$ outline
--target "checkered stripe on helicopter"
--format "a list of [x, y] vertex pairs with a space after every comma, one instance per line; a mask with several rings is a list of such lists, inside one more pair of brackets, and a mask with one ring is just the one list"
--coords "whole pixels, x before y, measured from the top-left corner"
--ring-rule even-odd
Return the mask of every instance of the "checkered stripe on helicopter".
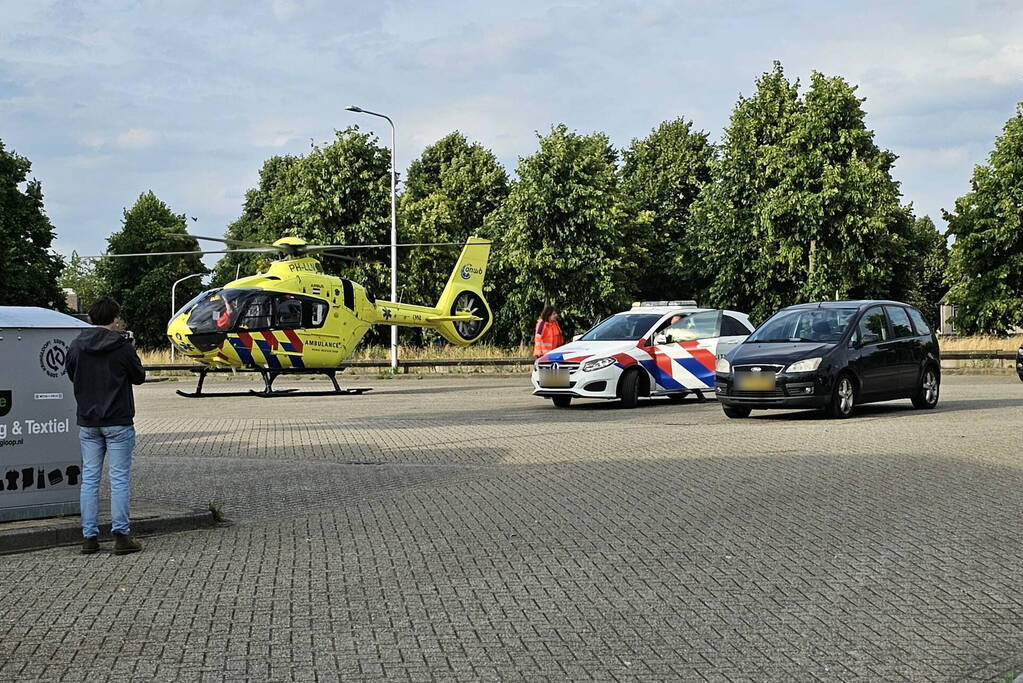
[[[302, 357], [303, 341], [293, 330], [249, 332], [228, 333], [225, 343], [229, 344], [245, 367], [253, 368], [262, 367], [271, 369], [292, 368], [306, 368]], [[286, 337], [287, 341], [278, 338], [278, 334]], [[225, 349], [221, 345], [221, 353]]]

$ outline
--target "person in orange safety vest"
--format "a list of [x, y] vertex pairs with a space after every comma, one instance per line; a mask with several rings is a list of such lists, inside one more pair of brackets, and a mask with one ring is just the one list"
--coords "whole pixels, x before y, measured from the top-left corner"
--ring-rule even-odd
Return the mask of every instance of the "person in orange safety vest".
[[534, 335], [534, 357], [540, 357], [565, 343], [558, 319], [558, 311], [554, 306], [546, 305], [543, 310], [539, 319], [536, 324]]

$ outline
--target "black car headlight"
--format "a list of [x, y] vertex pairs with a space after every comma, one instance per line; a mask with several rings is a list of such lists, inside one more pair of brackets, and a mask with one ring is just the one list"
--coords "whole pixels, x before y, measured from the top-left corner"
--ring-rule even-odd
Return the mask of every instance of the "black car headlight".
[[823, 359], [821, 356], [812, 358], [801, 360], [791, 364], [785, 370], [786, 373], [814, 372], [819, 367]]

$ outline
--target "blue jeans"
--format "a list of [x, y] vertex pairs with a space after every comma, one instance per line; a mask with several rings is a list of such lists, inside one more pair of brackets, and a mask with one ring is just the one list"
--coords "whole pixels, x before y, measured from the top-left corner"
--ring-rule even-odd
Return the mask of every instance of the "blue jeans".
[[106, 427], [80, 427], [79, 435], [83, 462], [80, 495], [82, 531], [85, 538], [98, 536], [99, 492], [104, 458], [107, 457], [110, 480], [112, 531], [124, 534], [130, 533], [129, 507], [130, 489], [130, 470], [136, 437], [134, 426], [110, 426]]

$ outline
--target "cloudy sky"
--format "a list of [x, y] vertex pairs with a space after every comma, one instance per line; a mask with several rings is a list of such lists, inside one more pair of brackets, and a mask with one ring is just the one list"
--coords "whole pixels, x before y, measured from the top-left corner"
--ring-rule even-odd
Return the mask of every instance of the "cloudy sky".
[[239, 214], [245, 190], [254, 184], [262, 161], [275, 154], [304, 152], [312, 141], [328, 141], [334, 129], [357, 123], [387, 138], [386, 122], [343, 111], [348, 103], [387, 113], [397, 122], [398, 165], [401, 170], [428, 144], [456, 128], [491, 148], [509, 169], [536, 148], [535, 134], [561, 121], [582, 133], [604, 131], [621, 147], [662, 121], [684, 115], [718, 141], [738, 93], [750, 94], [755, 78], [779, 58], [790, 76], [805, 80], [813, 69], [858, 83], [877, 141], [900, 156], [894, 173], [918, 213], [936, 217], [967, 189], [973, 166], [986, 160], [993, 141], [1023, 95], [1023, 3], [1013, 0], [929, 1], [713, 0], [518, 0], [504, 3], [454, 0], [348, 2], [313, 0], [95, 2], [0, 0], [0, 141], [31, 160], [58, 235], [58, 252], [98, 253], [139, 193], [152, 189], [176, 211], [200, 218], [192, 232], [218, 235]]

